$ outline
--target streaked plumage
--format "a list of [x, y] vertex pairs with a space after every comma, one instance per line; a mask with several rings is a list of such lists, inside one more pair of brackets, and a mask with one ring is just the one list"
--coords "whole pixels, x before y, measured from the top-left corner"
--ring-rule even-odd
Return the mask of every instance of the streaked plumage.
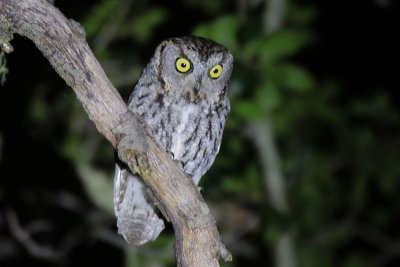
[[[172, 38], [162, 42], [157, 48], [154, 55], [144, 70], [130, 97], [128, 106], [131, 111], [140, 115], [152, 130], [154, 140], [167, 150], [172, 153], [175, 160], [181, 161], [185, 173], [192, 177], [194, 183], [198, 184], [201, 177], [211, 166], [219, 150], [224, 126], [230, 107], [227, 91], [233, 64], [233, 57], [224, 47], [210, 40], [198, 37], [183, 37], [181, 38]], [[114, 205], [119, 233], [123, 235], [128, 242], [139, 245], [156, 238], [164, 227], [163, 221], [155, 211], [155, 207], [146, 191], [146, 187], [140, 177], [132, 174], [122, 166], [117, 163], [115, 175]]]

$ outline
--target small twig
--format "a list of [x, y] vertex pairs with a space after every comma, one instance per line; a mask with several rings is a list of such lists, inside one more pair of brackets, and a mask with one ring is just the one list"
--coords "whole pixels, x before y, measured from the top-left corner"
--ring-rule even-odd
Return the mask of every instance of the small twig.
[[113, 232], [108, 229], [104, 227], [97, 227], [93, 230], [94, 236], [107, 243], [119, 248], [124, 248], [129, 245], [122, 239], [120, 237], [115, 231]]
[[34, 257], [50, 261], [57, 261], [63, 256], [60, 252], [47, 247], [42, 246], [36, 243], [31, 237], [28, 232], [23, 229], [20, 224], [17, 216], [15, 210], [8, 208], [5, 212], [5, 217], [10, 229], [11, 233], [18, 242], [26, 248], [29, 253]]

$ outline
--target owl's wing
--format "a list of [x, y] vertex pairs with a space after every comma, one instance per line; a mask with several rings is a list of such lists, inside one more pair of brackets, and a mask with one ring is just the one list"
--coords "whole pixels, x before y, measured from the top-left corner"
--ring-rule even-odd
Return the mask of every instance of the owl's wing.
[[122, 166], [117, 163], [116, 165], [114, 181], [114, 209], [117, 219], [118, 233], [122, 235], [128, 243], [136, 245], [141, 245], [151, 240], [155, 240], [164, 228], [164, 222], [159, 217], [155, 211], [156, 209], [146, 191], [146, 186], [139, 176], [133, 174]]

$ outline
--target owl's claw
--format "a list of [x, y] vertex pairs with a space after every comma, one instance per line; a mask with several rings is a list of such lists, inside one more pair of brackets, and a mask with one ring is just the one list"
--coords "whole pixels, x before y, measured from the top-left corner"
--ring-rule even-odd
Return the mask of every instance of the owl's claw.
[[169, 216], [168, 215], [159, 201], [155, 195], [151, 190], [152, 189], [148, 188], [147, 191], [149, 195], [150, 195], [154, 202], [155, 206], [157, 206], [157, 207], [161, 213], [168, 222], [170, 222]]
[[179, 165], [181, 168], [182, 169], [183, 169], [185, 164], [181, 161], [177, 160], [175, 160]]
[[177, 162], [181, 168], [182, 170], [184, 167], [184, 163], [182, 161], [175, 159], [174, 153], [170, 151], [167, 151], [167, 152], [175, 162]]
[[169, 151], [167, 151], [167, 154], [170, 155], [173, 160], [175, 159], [174, 154], [173, 152]]

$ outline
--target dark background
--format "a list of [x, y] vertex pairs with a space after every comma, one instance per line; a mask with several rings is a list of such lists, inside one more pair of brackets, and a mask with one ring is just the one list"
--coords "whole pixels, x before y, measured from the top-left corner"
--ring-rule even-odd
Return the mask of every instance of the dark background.
[[[201, 181], [202, 193], [217, 218], [224, 241], [235, 260], [222, 266], [361, 266], [400, 266], [400, 199], [397, 192], [400, 187], [400, 98], [398, 80], [397, 43], [399, 10], [394, 1], [275, 1], [283, 6], [282, 21], [274, 31], [264, 22], [270, 8], [267, 1], [256, 0], [218, 1], [157, 1], [131, 0], [97, 1], [56, 1], [55, 5], [68, 17], [75, 19], [85, 27], [88, 42], [114, 85], [126, 98], [158, 43], [165, 38], [190, 34], [205, 36], [225, 45], [235, 56], [235, 68], [231, 80], [230, 95], [232, 106], [220, 152], [214, 165]], [[0, 60], [0, 76], [6, 79], [0, 89], [0, 266], [175, 266], [173, 251], [173, 231], [169, 225], [158, 240], [138, 248], [129, 246], [118, 236], [112, 209], [113, 150], [89, 120], [73, 92], [54, 71], [31, 41], [16, 35], [12, 43], [15, 51]], [[278, 170], [277, 178], [284, 188], [270, 188], [271, 169]], [[278, 158], [279, 162], [272, 162], [262, 156], [266, 153]], [[278, 201], [274, 192], [283, 192]], [[284, 209], [275, 201], [287, 203]], [[282, 250], [290, 253], [280, 257]], [[272, 10], [272, 14], [279, 14], [279, 10]]]

